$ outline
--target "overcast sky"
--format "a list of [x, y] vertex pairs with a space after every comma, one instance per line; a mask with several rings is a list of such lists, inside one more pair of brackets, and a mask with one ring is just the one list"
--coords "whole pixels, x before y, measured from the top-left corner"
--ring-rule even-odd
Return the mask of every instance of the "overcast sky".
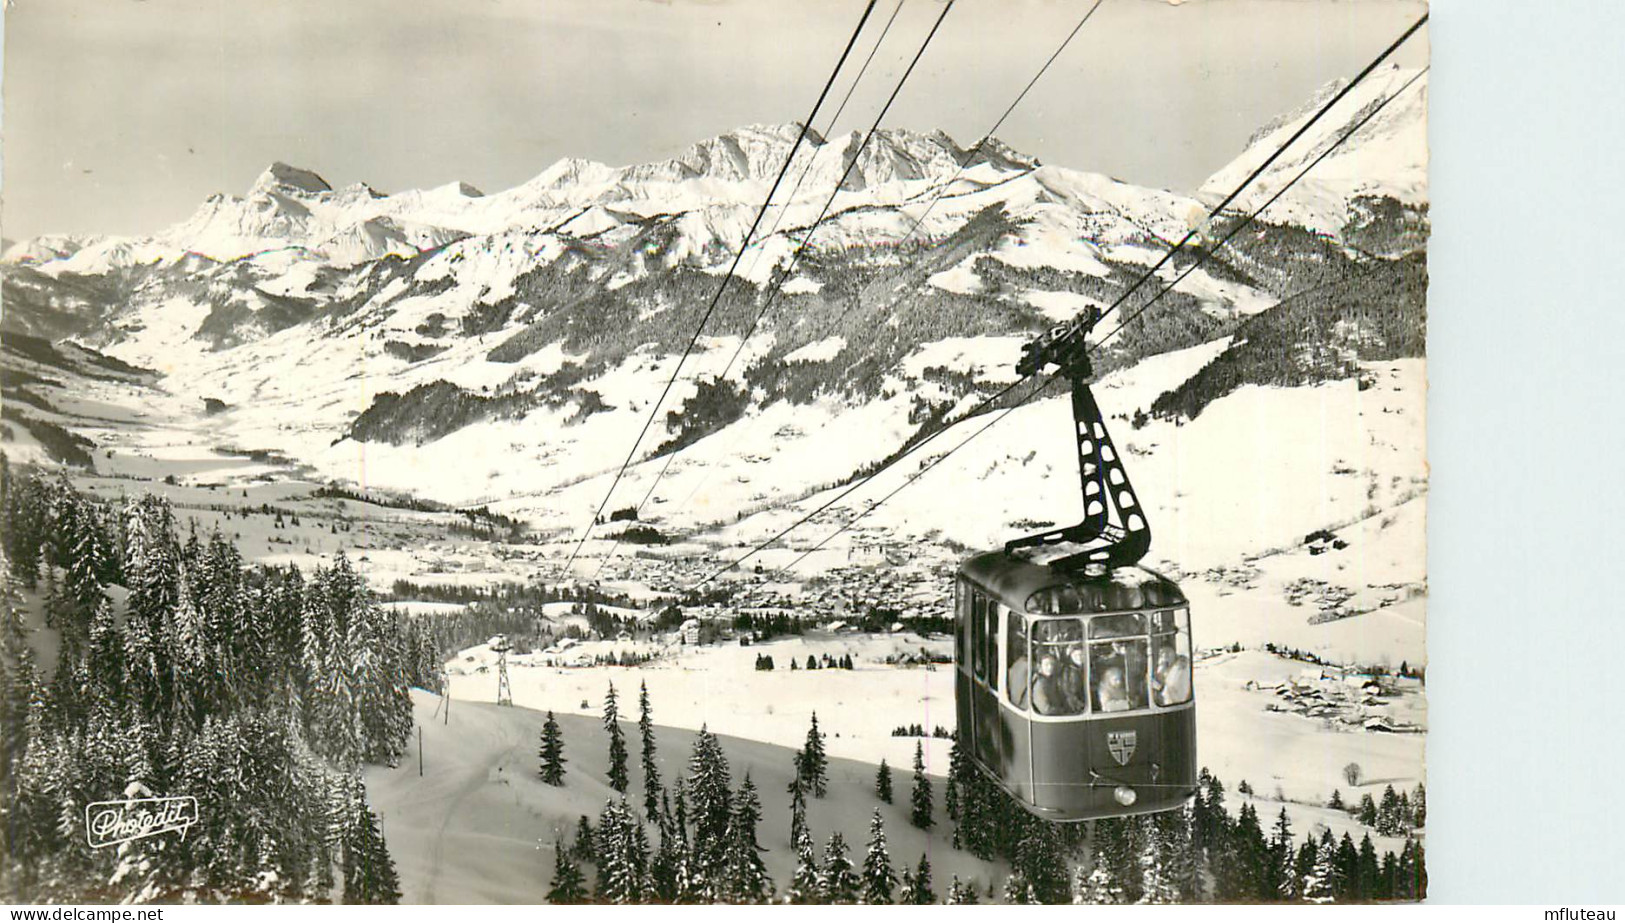
[[[564, 155], [622, 164], [675, 156], [693, 141], [745, 124], [803, 119], [864, 6], [859, 0], [11, 0], [4, 20], [3, 233], [14, 240], [50, 231], [146, 234], [183, 219], [211, 192], [243, 193], [265, 165], [277, 159], [316, 170], [335, 186], [363, 180], [387, 192], [463, 180], [490, 192], [521, 183]], [[1134, 182], [1188, 191], [1234, 156], [1261, 122], [1302, 103], [1322, 82], [1354, 73], [1424, 11], [1416, 0], [1108, 0], [998, 134], [1013, 146], [1050, 163], [1103, 172]], [[884, 124], [891, 127], [946, 130], [967, 146], [983, 134], [1088, 7], [1084, 0], [958, 0]], [[836, 131], [866, 128], [941, 9], [938, 0], [908, 0]], [[843, 91], [897, 0], [881, 0], [838, 88]], [[1427, 58], [1425, 31], [1396, 60], [1414, 67]]]

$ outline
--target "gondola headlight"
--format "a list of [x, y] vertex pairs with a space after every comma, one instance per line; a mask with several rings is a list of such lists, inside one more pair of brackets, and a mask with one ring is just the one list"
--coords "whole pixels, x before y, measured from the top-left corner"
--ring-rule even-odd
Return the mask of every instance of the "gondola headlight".
[[1131, 806], [1137, 801], [1137, 792], [1132, 788], [1128, 786], [1119, 786], [1114, 789], [1113, 795], [1116, 801], [1121, 805], [1126, 807]]

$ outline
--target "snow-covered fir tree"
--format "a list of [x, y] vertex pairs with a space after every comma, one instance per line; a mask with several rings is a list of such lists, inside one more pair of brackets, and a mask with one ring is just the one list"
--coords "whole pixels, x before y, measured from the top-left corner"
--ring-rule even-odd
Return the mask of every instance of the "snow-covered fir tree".
[[893, 800], [893, 792], [891, 771], [884, 758], [882, 758], [876, 775], [876, 794], [881, 801], [890, 804]]
[[1021, 872], [1017, 871], [1008, 876], [1005, 880], [1002, 891], [1002, 899], [1007, 904], [1017, 905], [1042, 903], [1033, 885]]
[[1166, 853], [1163, 842], [1164, 834], [1154, 815], [1145, 815], [1136, 819], [1141, 831], [1138, 861], [1140, 877], [1140, 893], [1138, 904], [1169, 904], [1178, 902], [1178, 883], [1174, 880], [1165, 864]]
[[761, 855], [765, 851], [757, 840], [757, 827], [761, 814], [761, 806], [756, 788], [748, 773], [735, 796], [728, 834], [728, 843], [724, 863], [723, 880], [718, 890], [729, 900], [738, 903], [757, 903], [765, 901], [771, 896], [773, 887]]
[[634, 816], [625, 798], [609, 800], [600, 816], [597, 833], [597, 893], [600, 900], [610, 903], [627, 904], [644, 902], [647, 893], [648, 845], [642, 823]]
[[1328, 835], [1316, 847], [1314, 864], [1309, 875], [1304, 878], [1302, 884], [1302, 896], [1304, 900], [1313, 903], [1330, 903], [1334, 901], [1340, 888], [1335, 859], [1335, 850]]
[[899, 892], [898, 903], [908, 905], [928, 905], [936, 902], [936, 896], [933, 889], [932, 870], [927, 853], [922, 853], [919, 861], [912, 873], [904, 871], [905, 887]]
[[1362, 794], [1362, 796], [1356, 816], [1361, 824], [1368, 827], [1375, 827], [1378, 823], [1378, 809], [1375, 801], [1369, 793]]
[[1375, 827], [1378, 833], [1385, 836], [1397, 836], [1403, 832], [1403, 813], [1398, 795], [1392, 785], [1387, 784], [1377, 805]]
[[566, 758], [564, 754], [564, 745], [560, 729], [553, 712], [548, 710], [541, 734], [538, 754], [540, 762], [539, 775], [547, 785], [560, 786], [564, 784]]
[[678, 837], [669, 799], [662, 789], [660, 809], [657, 814], [658, 822], [658, 843], [650, 864], [650, 883], [654, 899], [663, 902], [676, 902], [679, 892], [678, 881], [687, 844]]
[[603, 725], [609, 737], [609, 760], [608, 779], [612, 789], [625, 795], [629, 787], [628, 754], [624, 736], [619, 724], [617, 697], [613, 682], [609, 682], [603, 709]]
[[598, 861], [598, 851], [595, 832], [589, 817], [585, 815], [580, 815], [571, 848], [572, 857], [578, 861], [596, 865]]
[[827, 758], [825, 752], [824, 736], [819, 727], [817, 716], [815, 711], [811, 717], [810, 725], [805, 744], [802, 751], [800, 771], [807, 787], [816, 798], [823, 798], [827, 790]]
[[856, 903], [859, 895], [859, 881], [849, 857], [846, 844], [841, 834], [837, 832], [831, 835], [826, 845], [819, 878], [819, 891], [826, 903], [837, 904]]
[[344, 843], [344, 882], [343, 901], [348, 904], [397, 904], [400, 898], [399, 882], [375, 815], [363, 802], [358, 801], [355, 817]]
[[1382, 895], [1380, 889], [1380, 862], [1369, 833], [1365, 833], [1358, 847], [1352, 893], [1353, 900], [1367, 901], [1379, 899]]
[[1087, 870], [1080, 868], [1074, 890], [1074, 901], [1078, 903], [1097, 904], [1125, 904], [1125, 897], [1122, 887], [1117, 883], [1105, 862], [1097, 861]]
[[584, 876], [562, 841], [556, 840], [554, 849], [555, 862], [552, 880], [544, 898], [551, 904], [578, 904], [586, 901], [587, 895]]
[[815, 904], [825, 902], [820, 882], [821, 873], [817, 860], [813, 838], [803, 818], [799, 826], [793, 825], [792, 845], [796, 854], [796, 864], [787, 894], [788, 902], [795, 904]]
[[801, 777], [793, 776], [788, 788], [791, 798], [790, 837], [792, 844], [796, 843], [807, 830], [806, 803]]
[[646, 681], [640, 684], [638, 724], [641, 744], [641, 763], [643, 774], [644, 806], [647, 818], [656, 818], [660, 805], [661, 782], [659, 773], [651, 706]]
[[931, 783], [925, 772], [922, 742], [917, 741], [913, 765], [913, 784], [910, 801], [911, 810], [910, 819], [914, 826], [927, 830], [934, 825], [933, 810], [933, 796]]
[[703, 725], [695, 740], [688, 767], [687, 802], [695, 874], [708, 883], [720, 882], [728, 844], [728, 833], [732, 819], [733, 801], [729, 768], [719, 742]]
[[967, 884], [954, 875], [951, 880], [947, 901], [948, 904], [957, 905], [971, 905], [980, 903], [977, 888], [972, 884]]
[[1289, 901], [1295, 900], [1299, 895], [1300, 884], [1297, 880], [1295, 864], [1296, 857], [1289, 818], [1284, 805], [1279, 811], [1270, 835], [1268, 849], [1267, 872], [1264, 889], [1280, 900]]
[[871, 817], [869, 839], [862, 872], [860, 897], [865, 904], [890, 904], [898, 879], [892, 867], [882, 816], [878, 807]]

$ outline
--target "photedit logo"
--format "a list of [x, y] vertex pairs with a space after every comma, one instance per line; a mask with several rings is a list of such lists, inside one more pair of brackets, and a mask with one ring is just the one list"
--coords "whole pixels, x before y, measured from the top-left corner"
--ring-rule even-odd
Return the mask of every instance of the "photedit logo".
[[140, 798], [90, 803], [86, 808], [86, 825], [87, 841], [92, 848], [101, 848], [169, 832], [179, 832], [183, 841], [189, 827], [199, 821], [198, 801], [192, 796]]

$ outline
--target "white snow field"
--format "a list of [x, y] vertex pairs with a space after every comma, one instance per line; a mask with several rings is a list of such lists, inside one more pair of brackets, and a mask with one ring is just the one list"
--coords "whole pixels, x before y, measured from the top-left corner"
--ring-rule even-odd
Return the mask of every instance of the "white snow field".
[[[436, 712], [437, 696], [414, 690], [415, 715], [423, 735], [423, 769], [420, 777], [415, 750], [395, 768], [370, 767], [366, 773], [367, 789], [401, 881], [403, 903], [542, 903], [553, 873], [555, 839], [572, 840], [579, 815], [588, 815], [595, 823], [608, 798], [618, 797], [607, 781], [607, 734], [598, 718], [559, 714], [567, 758], [565, 786], [555, 788], [540, 781], [536, 754], [544, 713], [527, 708], [505, 708], [453, 699], [448, 723]], [[929, 857], [935, 889], [941, 901], [954, 874], [985, 889], [1009, 873], [1002, 863], [985, 863], [950, 846], [952, 827], [942, 808], [942, 778], [933, 779], [937, 825], [927, 833], [909, 824], [910, 764], [893, 767], [894, 804], [885, 805], [874, 795], [875, 765], [832, 757], [826, 798], [808, 798], [809, 827], [820, 853], [832, 832], [842, 832], [854, 864], [861, 867], [872, 811], [881, 807], [894, 868], [914, 867], [923, 853]], [[792, 748], [720, 735], [735, 789], [749, 772], [764, 808], [757, 834], [768, 873], [782, 892], [795, 868], [789, 837], [789, 783], [794, 774]], [[662, 725], [656, 728], [658, 762], [663, 783], [669, 786], [686, 773], [695, 733]], [[629, 801], [641, 812], [642, 783], [635, 688], [621, 700], [630, 757]], [[664, 723], [661, 699], [651, 690], [655, 719]]]
[[[870, 811], [882, 807], [894, 863], [914, 863], [926, 851], [940, 892], [955, 874], [984, 888], [1008, 872], [950, 847], [951, 824], [941, 811], [942, 778], [933, 778], [939, 824], [929, 835], [907, 824], [906, 796], [915, 739], [889, 737], [893, 723], [952, 724], [951, 669], [891, 668], [864, 660], [890, 647], [914, 648], [918, 638], [851, 637], [777, 642], [749, 647], [709, 647], [637, 668], [556, 669], [510, 664], [517, 708], [494, 707], [495, 672], [453, 674], [449, 724], [430, 693], [413, 692], [424, 741], [424, 775], [411, 755], [394, 769], [368, 769], [368, 794], [379, 814], [409, 902], [533, 902], [541, 899], [551, 875], [554, 838], [570, 839], [578, 815], [596, 816], [612, 793], [606, 782], [607, 737], [599, 718], [608, 681], [615, 682], [631, 755], [631, 801], [642, 797], [635, 722], [638, 683], [647, 682], [655, 718], [662, 779], [668, 785], [684, 774], [693, 731], [703, 724], [721, 736], [736, 786], [748, 771], [761, 793], [764, 809], [760, 840], [769, 872], [782, 889], [792, 870], [786, 794], [794, 750], [801, 746], [815, 704], [831, 758], [829, 796], [809, 801], [809, 821], [818, 844], [839, 829], [856, 854], [866, 840]], [[1231, 810], [1250, 800], [1267, 825], [1284, 806], [1297, 836], [1329, 828], [1334, 836], [1371, 834], [1379, 853], [1404, 844], [1363, 828], [1346, 813], [1323, 807], [1334, 789], [1351, 805], [1389, 785], [1408, 791], [1421, 781], [1423, 735], [1348, 730], [1325, 720], [1266, 710], [1274, 694], [1249, 686], [1301, 678], [1305, 665], [1258, 652], [1211, 655], [1197, 665], [1198, 759], [1228, 785]], [[536, 749], [544, 710], [559, 716], [569, 760], [565, 787], [551, 788], [538, 780]], [[785, 657], [852, 651], [859, 669], [787, 672]], [[1383, 707], [1415, 722], [1423, 709], [1414, 683], [1400, 683], [1400, 694]], [[895, 804], [882, 806], [874, 794], [874, 774], [882, 756], [893, 768]], [[929, 775], [946, 773], [946, 741], [926, 739]], [[750, 661], [767, 652], [780, 664], [773, 672], [756, 672]], [[1352, 787], [1342, 774], [1349, 763], [1359, 764], [1363, 779]], [[1243, 780], [1255, 791], [1250, 798], [1235, 792]], [[488, 650], [465, 651], [488, 665]]]
[[[716, 645], [687, 648], [637, 667], [532, 667], [543, 658], [510, 656], [509, 670], [515, 705], [563, 714], [599, 715], [609, 682], [615, 685], [624, 715], [646, 683], [661, 723], [799, 748], [815, 711], [828, 737], [828, 754], [877, 765], [909, 766], [919, 737], [891, 737], [892, 728], [918, 723], [927, 730], [955, 728], [952, 666], [890, 666], [880, 661], [891, 652], [952, 651], [949, 639], [925, 641], [914, 635], [817, 635], [746, 646]], [[1390, 782], [1407, 790], [1423, 779], [1423, 733], [1386, 733], [1267, 709], [1275, 695], [1246, 687], [1297, 678], [1311, 665], [1249, 649], [1200, 659], [1194, 674], [1198, 719], [1198, 759], [1232, 788], [1246, 779], [1261, 796], [1274, 797], [1277, 786], [1288, 802], [1321, 804], [1339, 787], [1347, 801], [1352, 790], [1340, 775], [1349, 762], [1361, 762], [1370, 781], [1353, 795]], [[451, 690], [455, 701], [495, 701], [497, 658], [482, 646], [465, 651], [451, 663]], [[1408, 680], [1386, 704], [1361, 707], [1353, 717], [1385, 716], [1421, 726], [1426, 718], [1417, 683]], [[788, 661], [851, 653], [857, 669], [788, 670]], [[948, 740], [924, 738], [928, 771], [946, 774]], [[771, 654], [777, 667], [769, 672], [753, 668], [757, 654]], [[1193, 632], [1205, 647], [1200, 610], [1193, 605]]]

